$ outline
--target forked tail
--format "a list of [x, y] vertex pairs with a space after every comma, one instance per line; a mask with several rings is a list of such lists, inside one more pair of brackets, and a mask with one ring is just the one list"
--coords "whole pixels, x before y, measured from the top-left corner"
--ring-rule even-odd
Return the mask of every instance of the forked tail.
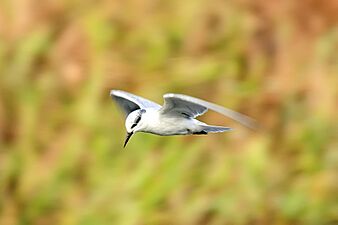
[[206, 132], [207, 133], [214, 133], [221, 132], [230, 131], [233, 129], [229, 127], [216, 126], [202, 125], [201, 124], [202, 131]]

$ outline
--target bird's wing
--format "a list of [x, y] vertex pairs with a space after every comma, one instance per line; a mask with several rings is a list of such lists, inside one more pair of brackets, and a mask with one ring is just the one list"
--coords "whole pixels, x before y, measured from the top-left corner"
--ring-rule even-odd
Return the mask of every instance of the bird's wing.
[[127, 115], [133, 111], [138, 109], [145, 108], [149, 108], [160, 109], [161, 107], [160, 105], [156, 103], [146, 99], [139, 96], [137, 96], [127, 92], [119, 90], [111, 90], [110, 94], [111, 96], [124, 111]]
[[186, 115], [190, 117], [194, 118], [205, 113], [209, 109], [219, 113], [232, 119], [252, 129], [258, 128], [257, 124], [254, 120], [247, 116], [229, 109], [204, 100], [185, 95], [179, 94], [174, 94], [170, 93], [164, 95], [164, 104], [161, 110], [161, 114], [174, 114], [182, 116]]
[[164, 104], [162, 108], [161, 109], [160, 113], [165, 114], [184, 116], [192, 118], [194, 118], [205, 113], [208, 109], [208, 108], [191, 100], [189, 96], [182, 95], [178, 94], [170, 94], [170, 93], [163, 96], [164, 100]]

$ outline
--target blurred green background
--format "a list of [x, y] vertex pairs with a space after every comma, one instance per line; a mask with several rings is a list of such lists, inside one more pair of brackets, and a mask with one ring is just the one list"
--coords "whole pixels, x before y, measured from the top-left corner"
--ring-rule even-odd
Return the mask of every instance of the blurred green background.
[[[0, 0], [0, 225], [21, 224], [124, 224], [128, 225], [185, 224], [338, 224], [338, 217], [338, 2], [327, 0], [280, 1], [220, 0], [175, 0], [169, 1], [149, 0], [99, 1], [61, 0]], [[133, 137], [126, 149], [121, 148], [125, 134], [124, 116], [108, 94], [111, 89], [122, 89], [162, 103], [162, 94], [169, 92], [184, 93], [220, 104], [255, 118], [264, 128], [254, 132], [228, 119], [211, 112], [200, 118], [203, 122], [234, 127], [234, 132], [204, 136], [183, 136], [163, 137], [140, 133]]]

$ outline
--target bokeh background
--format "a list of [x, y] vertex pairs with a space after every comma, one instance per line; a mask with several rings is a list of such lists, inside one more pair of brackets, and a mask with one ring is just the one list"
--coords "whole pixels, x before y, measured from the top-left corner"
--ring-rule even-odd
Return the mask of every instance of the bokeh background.
[[[21, 224], [124, 224], [128, 225], [175, 224], [338, 224], [338, 2], [323, 0], [284, 1], [216, 0], [128, 0], [120, 1], [96, 0], [0, 0], [0, 225]], [[125, 133], [124, 116], [108, 95], [111, 89], [122, 89], [162, 103], [162, 94], [169, 92], [184, 93], [223, 105], [255, 118], [262, 127], [257, 131], [252, 131], [228, 119], [211, 112], [200, 118], [206, 122], [236, 128], [233, 132], [203, 136], [185, 136], [163, 137], [140, 133], [133, 137], [126, 149], [122, 148]]]

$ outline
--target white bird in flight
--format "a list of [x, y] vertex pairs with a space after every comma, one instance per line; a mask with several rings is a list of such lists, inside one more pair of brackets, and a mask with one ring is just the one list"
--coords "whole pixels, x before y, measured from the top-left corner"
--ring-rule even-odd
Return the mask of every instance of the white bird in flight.
[[215, 126], [206, 124], [194, 118], [205, 113], [209, 109], [219, 113], [232, 119], [250, 128], [255, 129], [257, 126], [256, 122], [252, 119], [242, 114], [207, 101], [182, 94], [177, 94], [169, 93], [164, 95], [164, 105], [162, 106], [149, 100], [121, 90], [111, 90], [110, 95], [124, 111], [126, 114], [125, 126], [127, 131], [127, 135], [123, 147], [126, 146], [131, 136], [137, 132], [145, 132], [165, 136], [174, 135], [205, 134], [219, 132], [223, 132], [233, 130], [229, 127]]

